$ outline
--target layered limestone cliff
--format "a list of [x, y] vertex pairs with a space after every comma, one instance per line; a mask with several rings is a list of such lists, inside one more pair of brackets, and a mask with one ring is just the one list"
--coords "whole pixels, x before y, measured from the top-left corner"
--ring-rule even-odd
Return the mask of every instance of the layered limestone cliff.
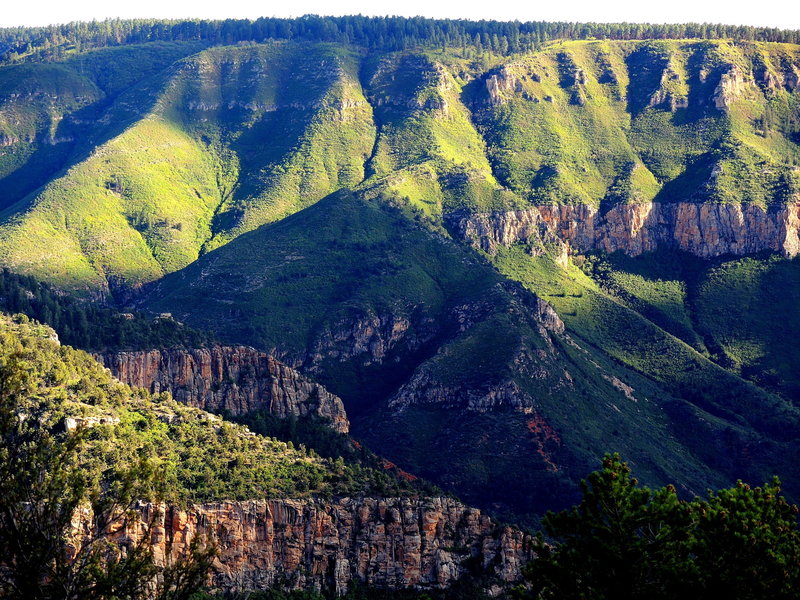
[[579, 252], [598, 249], [608, 252], [621, 251], [633, 256], [662, 247], [680, 249], [701, 257], [712, 257], [728, 254], [741, 255], [763, 251], [773, 251], [792, 257], [800, 253], [800, 202], [766, 208], [750, 203], [662, 203], [647, 202], [635, 204], [619, 204], [604, 212], [587, 205], [544, 205], [522, 210], [460, 216], [453, 220], [451, 228], [462, 238], [490, 253], [494, 252], [498, 246], [508, 246], [517, 242], [527, 243], [560, 241]]
[[327, 502], [319, 500], [266, 500], [193, 505], [184, 510], [175, 507], [159, 508], [149, 505], [142, 508], [144, 518], [137, 526], [121, 533], [132, 538], [143, 535], [144, 524], [153, 521], [152, 537], [157, 561], [166, 561], [181, 556], [195, 537], [210, 540], [219, 548], [211, 576], [213, 587], [227, 591], [261, 590], [276, 586], [293, 589], [332, 588], [342, 594], [353, 581], [394, 588], [442, 588], [451, 584], [467, 572], [467, 563], [478, 565], [501, 583], [511, 583], [520, 579], [520, 569], [532, 557], [529, 537], [510, 527], [499, 527], [479, 511], [449, 498], [343, 498]]
[[342, 401], [319, 385], [267, 354], [248, 347], [213, 346], [209, 348], [184, 350], [180, 349], [108, 353], [96, 355], [97, 359], [108, 368], [115, 377], [128, 385], [145, 388], [153, 392], [169, 391], [179, 402], [211, 411], [226, 411], [232, 414], [243, 414], [256, 410], [267, 410], [276, 417], [313, 416], [328, 420], [336, 431], [347, 433], [349, 424]]

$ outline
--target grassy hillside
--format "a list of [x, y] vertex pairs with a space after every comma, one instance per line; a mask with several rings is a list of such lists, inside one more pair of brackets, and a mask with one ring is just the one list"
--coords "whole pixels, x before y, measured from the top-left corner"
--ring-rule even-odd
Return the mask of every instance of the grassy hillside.
[[0, 180], [3, 190], [0, 206], [8, 206], [48, 179], [65, 160], [74, 142], [74, 132], [64, 118], [89, 106], [102, 98], [102, 91], [89, 79], [62, 64], [44, 65], [21, 65], [0, 70], [0, 148]]
[[726, 261], [708, 268], [697, 283], [693, 305], [695, 322], [722, 364], [765, 387], [776, 390], [800, 404], [800, 381], [798, 377], [800, 357], [792, 341], [800, 331], [796, 310], [800, 296], [800, 264], [795, 260], [789, 261], [771, 257], [762, 259], [748, 258]]
[[684, 341], [728, 370], [780, 394], [796, 403], [800, 400], [800, 386], [797, 375], [800, 358], [791, 341], [798, 330], [796, 311], [800, 282], [797, 260], [789, 260], [774, 256], [757, 256], [733, 259], [701, 260], [683, 254], [663, 251], [634, 258], [617, 255], [591, 258], [584, 269], [612, 296]]
[[2, 227], [0, 252], [4, 263], [19, 271], [48, 274], [48, 280], [62, 287], [104, 290], [151, 280], [187, 264], [196, 258], [203, 243], [210, 235], [211, 219], [219, 197], [214, 162], [198, 143], [165, 119], [153, 116], [141, 121], [97, 150], [90, 158], [76, 165], [44, 188], [35, 198], [29, 210], [12, 216]]
[[436, 53], [396, 54], [368, 61], [366, 75], [367, 95], [375, 110], [378, 132], [374, 150], [367, 166], [368, 178], [364, 186], [372, 195], [379, 191], [405, 201], [418, 213], [439, 222], [443, 213], [461, 209], [482, 210], [513, 205], [517, 200], [497, 183], [486, 156], [486, 145], [472, 122], [472, 115], [462, 101], [461, 92], [467, 80], [476, 75], [476, 68], [466, 60]]
[[214, 239], [209, 240], [208, 249], [218, 246], [240, 234], [293, 213], [341, 187], [351, 187], [363, 180], [365, 162], [373, 146], [374, 132], [371, 108], [364, 98], [359, 82], [359, 54], [353, 50], [331, 45], [299, 45], [271, 44], [262, 46], [214, 48], [184, 63], [161, 101], [161, 109], [168, 118], [212, 147], [217, 147], [223, 164], [223, 175], [220, 179], [222, 201], [215, 215]]
[[536, 203], [590, 204], [597, 206], [605, 203], [692, 200], [780, 202], [798, 189], [796, 167], [800, 162], [798, 107], [793, 63], [799, 62], [796, 46], [698, 41], [613, 42], [556, 42], [537, 52], [490, 72], [486, 81], [495, 90], [488, 99], [482, 85], [475, 83], [471, 96], [476, 107], [476, 121], [488, 142], [489, 154], [499, 180]]
[[[363, 179], [363, 164], [373, 144], [371, 112], [359, 91], [356, 64], [350, 52], [326, 46], [288, 48], [275, 44], [258, 47], [208, 50], [154, 74], [150, 80], [121, 94], [103, 113], [102, 119], [119, 126], [119, 131], [99, 137], [91, 151], [39, 190], [6, 210], [0, 247], [3, 263], [69, 289], [115, 291], [152, 280], [187, 265], [203, 251], [257, 226], [283, 217], [341, 187], [354, 185]], [[91, 53], [73, 61], [82, 73], [97, 66]], [[139, 112], [133, 123], [127, 124], [133, 106]]]
[[[113, 119], [101, 119], [108, 106], [123, 92], [136, 85], [143, 86], [148, 79], [184, 56], [198, 51], [205, 45], [194, 42], [181, 43], [159, 43], [94, 50], [68, 59], [60, 63], [18, 65], [0, 70], [0, 203], [0, 209], [5, 209], [45, 183], [66, 166], [80, 160], [102, 139], [125, 128], [131, 116], [117, 113]], [[138, 97], [136, 111], [149, 105], [145, 98]]]
[[555, 265], [548, 257], [531, 258], [519, 248], [511, 248], [498, 256], [498, 267], [547, 298], [561, 314], [569, 328], [619, 361], [649, 376], [675, 394], [691, 400], [706, 409], [729, 418], [744, 419], [757, 429], [779, 435], [783, 423], [798, 418], [791, 406], [736, 378], [704, 357], [688, 345], [608, 296], [580, 270], [574, 267], [563, 268]]
[[763, 206], [788, 202], [800, 192], [800, 159], [797, 78], [800, 60], [797, 46], [762, 42], [678, 41], [605, 41], [553, 42], [513, 57], [456, 48], [390, 53], [328, 43], [270, 43], [210, 47], [194, 42], [119, 47], [74, 54], [60, 62], [0, 67], [0, 217], [0, 259], [4, 264], [74, 291], [122, 292], [184, 267], [200, 255], [262, 225], [277, 221], [340, 189], [360, 189], [371, 197], [392, 196], [438, 228], [443, 214], [525, 207], [528, 203], [581, 203], [603, 208], [626, 202], [691, 200], [721, 202], [749, 201]]
[[91, 426], [92, 433], [82, 454], [86, 469], [99, 479], [110, 464], [119, 468], [145, 459], [160, 473], [161, 497], [174, 501], [193, 501], [271, 497], [294, 497], [307, 495], [402, 494], [413, 489], [410, 485], [368, 468], [344, 465], [279, 441], [255, 435], [245, 427], [229, 423], [209, 413], [178, 404], [166, 394], [152, 396], [142, 390], [134, 390], [112, 379], [106, 370], [85, 353], [54, 342], [52, 330], [20, 316], [11, 317], [4, 315], [0, 317], [0, 371], [4, 381], [15, 383], [7, 388], [1, 401], [14, 403], [14, 410], [41, 418], [41, 426], [56, 431], [76, 426]]
[[[356, 371], [329, 372], [327, 382], [335, 389], [348, 389], [359, 395], [370, 395], [356, 390], [364, 378], [377, 382], [389, 376], [393, 380], [403, 377], [395, 364], [381, 368], [372, 355], [396, 351], [402, 356], [427, 354], [426, 343], [448, 326], [446, 314], [455, 303], [468, 303], [491, 290], [502, 281], [497, 274], [479, 264], [457, 245], [416, 226], [401, 211], [384, 203], [365, 201], [342, 191], [282, 221], [255, 230], [206, 255], [192, 265], [152, 285], [144, 306], [157, 312], [167, 305], [176, 309], [174, 316], [223, 333], [223, 339], [241, 340], [274, 350], [295, 364], [304, 364], [308, 351], [316, 346], [327, 354], [334, 348], [345, 356], [350, 355], [363, 365]], [[352, 343], [360, 336], [367, 338], [355, 349]], [[381, 348], [370, 346], [371, 337]]]

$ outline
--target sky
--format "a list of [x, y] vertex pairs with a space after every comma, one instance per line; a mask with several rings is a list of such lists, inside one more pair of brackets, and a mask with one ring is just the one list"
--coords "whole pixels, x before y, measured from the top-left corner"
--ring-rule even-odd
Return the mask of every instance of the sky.
[[537, 2], [533, 0], [392, 0], [295, 0], [280, 2], [249, 0], [70, 0], [40, 0], [16, 1], [6, 0], [0, 12], [0, 26], [43, 25], [73, 21], [112, 18], [256, 18], [260, 16], [294, 17], [305, 14], [342, 15], [348, 14], [422, 16], [448, 18], [519, 20], [676, 23], [681, 22], [706, 22], [800, 29], [800, 0], [546, 0]]

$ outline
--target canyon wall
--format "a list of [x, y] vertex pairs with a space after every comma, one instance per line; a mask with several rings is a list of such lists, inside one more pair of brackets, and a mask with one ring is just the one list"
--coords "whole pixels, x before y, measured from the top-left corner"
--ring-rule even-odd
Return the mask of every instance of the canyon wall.
[[604, 212], [588, 205], [544, 205], [522, 210], [456, 216], [450, 220], [451, 229], [461, 237], [492, 254], [498, 246], [508, 246], [516, 242], [551, 242], [559, 240], [578, 252], [600, 249], [608, 252], [621, 251], [633, 256], [660, 248], [675, 248], [706, 258], [728, 254], [741, 255], [763, 251], [774, 251], [794, 258], [800, 251], [800, 203], [765, 208], [749, 203], [647, 203], [619, 204]]
[[336, 431], [347, 433], [350, 425], [341, 399], [267, 354], [248, 347], [213, 346], [208, 348], [116, 352], [94, 355], [119, 380], [131, 386], [145, 388], [154, 393], [168, 391], [180, 402], [214, 412], [225, 411], [236, 415], [258, 410], [266, 410], [277, 417], [312, 416], [328, 420]]
[[227, 591], [260, 590], [275, 586], [293, 589], [332, 588], [343, 594], [352, 580], [376, 586], [432, 588], [446, 587], [475, 567], [496, 578], [500, 585], [519, 580], [521, 567], [532, 558], [530, 538], [518, 530], [496, 525], [477, 509], [467, 507], [452, 498], [342, 498], [329, 501], [316, 499], [227, 502], [192, 505], [185, 509], [147, 505], [141, 508], [144, 519], [119, 534], [132, 538], [143, 535], [146, 523], [155, 523], [151, 533], [157, 561], [168, 561], [182, 555], [194, 537], [213, 540], [219, 551], [210, 576], [213, 587]]

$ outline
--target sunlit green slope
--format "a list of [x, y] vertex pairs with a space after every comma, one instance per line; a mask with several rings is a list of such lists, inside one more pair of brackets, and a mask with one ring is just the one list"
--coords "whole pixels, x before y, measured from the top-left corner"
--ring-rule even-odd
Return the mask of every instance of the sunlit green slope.
[[363, 180], [363, 166], [374, 140], [370, 110], [360, 94], [354, 61], [349, 51], [327, 47], [269, 45], [205, 51], [168, 67], [144, 84], [124, 93], [105, 111], [103, 119], [124, 121], [133, 105], [141, 111], [134, 122], [96, 147], [34, 193], [6, 210], [0, 245], [3, 262], [17, 270], [33, 273], [63, 287], [93, 290], [120, 289], [155, 279], [192, 262], [202, 251], [261, 224], [274, 221], [343, 186], [351, 186]]

